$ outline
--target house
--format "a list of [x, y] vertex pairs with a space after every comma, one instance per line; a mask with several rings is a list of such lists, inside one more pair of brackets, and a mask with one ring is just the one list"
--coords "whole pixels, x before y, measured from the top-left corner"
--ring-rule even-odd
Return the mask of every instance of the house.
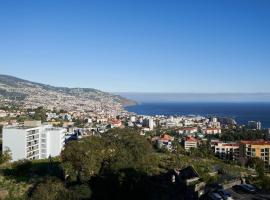
[[178, 132], [180, 135], [193, 135], [198, 132], [198, 128], [196, 127], [182, 127], [184, 128], [180, 128]]
[[120, 127], [122, 126], [122, 122], [120, 120], [114, 119], [110, 121], [112, 122], [109, 124], [111, 124], [111, 128]]
[[205, 186], [206, 186], [205, 182], [201, 181], [201, 179], [199, 175], [195, 169], [194, 170], [193, 166], [189, 166], [185, 168], [180, 170], [181, 171], [175, 170], [174, 169], [173, 175], [175, 176], [176, 184], [178, 183], [181, 188], [184, 188], [183, 195], [184, 197], [185, 195], [186, 199], [199, 199], [205, 192]]
[[184, 142], [183, 140], [185, 150], [188, 151], [192, 148], [197, 148], [198, 144], [198, 140], [195, 138], [191, 136], [187, 136], [184, 138]]
[[203, 133], [207, 135], [212, 135], [221, 134], [222, 130], [221, 132], [221, 128], [209, 128], [209, 127], [205, 129], [204, 128]]
[[159, 149], [164, 148], [168, 149], [166, 150], [171, 150], [172, 148], [172, 141], [174, 141], [174, 137], [171, 136], [167, 134], [163, 134], [159, 137], [156, 137], [152, 138], [152, 142], [156, 142], [156, 144]]

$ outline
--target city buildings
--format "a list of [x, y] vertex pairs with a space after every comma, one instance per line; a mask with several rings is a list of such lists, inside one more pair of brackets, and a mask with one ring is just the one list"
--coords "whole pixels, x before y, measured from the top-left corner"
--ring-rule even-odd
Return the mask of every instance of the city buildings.
[[261, 122], [257, 121], [249, 121], [248, 123], [248, 127], [251, 129], [261, 130]]
[[42, 159], [50, 157], [58, 156], [64, 147], [65, 141], [65, 134], [66, 130], [62, 128], [55, 128], [51, 125], [42, 125], [40, 121], [27, 121], [21, 126], [7, 126], [3, 128], [3, 144], [2, 148], [4, 152], [5, 149], [10, 149], [12, 156], [12, 161], [16, 161], [22, 159], [29, 159], [31, 160]]

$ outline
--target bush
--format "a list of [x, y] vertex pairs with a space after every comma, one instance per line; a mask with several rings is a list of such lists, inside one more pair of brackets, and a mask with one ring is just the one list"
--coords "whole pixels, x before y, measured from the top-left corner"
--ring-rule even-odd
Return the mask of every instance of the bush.
[[32, 163], [28, 160], [24, 159], [26, 160], [21, 160], [14, 162], [13, 162], [12, 166], [14, 171], [14, 175], [19, 176], [23, 176], [29, 174], [30, 169], [32, 165]]
[[72, 198], [71, 195], [69, 195], [68, 191], [64, 186], [62, 182], [58, 179], [50, 177], [48, 177], [42, 182], [36, 185], [36, 186], [32, 192], [31, 191], [30, 198], [32, 200], [59, 200], [66, 199], [64, 200], [70, 199], [74, 199], [76, 198]]

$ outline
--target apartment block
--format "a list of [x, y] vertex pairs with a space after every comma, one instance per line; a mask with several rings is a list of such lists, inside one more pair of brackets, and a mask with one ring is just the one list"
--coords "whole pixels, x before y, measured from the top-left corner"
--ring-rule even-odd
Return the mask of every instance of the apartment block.
[[42, 159], [48, 158], [49, 156], [53, 157], [59, 155], [64, 147], [65, 141], [65, 136], [66, 130], [62, 128], [56, 128], [51, 125], [45, 124], [45, 125], [38, 122], [25, 122], [25, 124], [21, 126], [7, 126], [3, 128], [3, 143], [2, 148], [4, 151], [7, 147], [11, 150], [12, 156], [12, 161], [16, 161], [22, 159], [27, 159], [31, 160]]
[[240, 158], [244, 160], [248, 160], [249, 158], [256, 157], [260, 158], [264, 161], [266, 166], [270, 166], [270, 141], [261, 140], [258, 140], [254, 141], [242, 141], [241, 140], [239, 149], [240, 157]]
[[215, 155], [224, 160], [228, 160], [237, 161], [239, 158], [239, 144], [237, 143], [225, 143], [219, 142], [214, 145], [214, 149]]

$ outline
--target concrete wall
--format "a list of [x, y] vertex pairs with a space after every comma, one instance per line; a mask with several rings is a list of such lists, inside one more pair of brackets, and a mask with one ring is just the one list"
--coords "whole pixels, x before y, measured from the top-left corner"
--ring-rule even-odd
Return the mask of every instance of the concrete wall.
[[16, 161], [21, 159], [25, 159], [26, 157], [26, 130], [24, 129], [19, 130], [21, 129], [4, 128], [3, 131], [3, 143], [2, 150], [4, 151], [7, 147], [11, 150], [12, 156], [12, 161]]
[[236, 185], [240, 185], [241, 184], [241, 180], [235, 180], [231, 181], [225, 184], [222, 184], [222, 188], [226, 190], [227, 189], [231, 188]]
[[61, 152], [63, 148], [64, 135], [63, 130], [50, 130], [48, 133], [48, 146], [49, 148], [47, 152], [48, 152], [48, 156], [51, 155], [52, 157], [60, 155]]

